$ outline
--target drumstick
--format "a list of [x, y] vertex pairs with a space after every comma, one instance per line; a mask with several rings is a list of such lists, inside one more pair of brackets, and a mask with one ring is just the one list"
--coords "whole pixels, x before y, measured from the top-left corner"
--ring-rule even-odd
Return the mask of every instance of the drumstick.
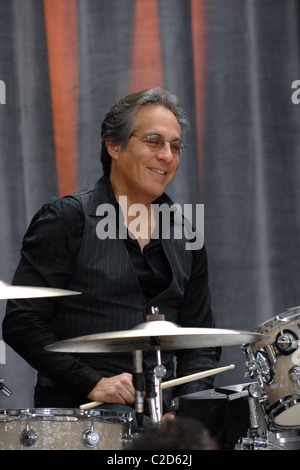
[[[170, 387], [184, 383], [207, 377], [213, 375], [235, 368], [235, 365], [231, 364], [231, 365], [202, 372], [194, 374], [188, 376], [162, 383], [161, 385], [161, 389], [169, 388]], [[102, 404], [104, 402], [89, 402], [91, 403], [87, 403], [80, 406], [80, 409], [90, 409]]]
[[180, 378], [168, 381], [161, 384], [161, 389], [165, 389], [174, 386], [178, 385], [192, 381], [203, 378], [213, 375], [235, 368], [235, 365], [231, 364], [231, 365], [214, 369], [208, 370], [210, 371], [205, 371]]
[[91, 403], [87, 403], [80, 406], [80, 409], [90, 409], [102, 404], [104, 403], [102, 402], [89, 402]]

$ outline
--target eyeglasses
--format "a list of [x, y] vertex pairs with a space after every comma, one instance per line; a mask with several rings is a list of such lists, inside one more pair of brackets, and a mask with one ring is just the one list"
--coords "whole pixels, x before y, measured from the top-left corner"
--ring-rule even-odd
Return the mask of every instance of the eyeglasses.
[[143, 139], [144, 142], [148, 144], [149, 148], [154, 151], [158, 151], [162, 149], [164, 146], [165, 142], [169, 142], [171, 151], [174, 157], [180, 156], [184, 149], [184, 146], [182, 142], [178, 140], [170, 141], [165, 140], [162, 136], [158, 135], [155, 135], [141, 136], [134, 134], [132, 134], [132, 136]]

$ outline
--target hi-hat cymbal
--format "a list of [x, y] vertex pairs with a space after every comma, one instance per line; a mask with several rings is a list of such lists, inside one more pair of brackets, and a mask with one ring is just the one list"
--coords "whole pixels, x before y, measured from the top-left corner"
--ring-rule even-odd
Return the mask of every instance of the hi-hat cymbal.
[[61, 289], [54, 288], [44, 287], [19, 286], [11, 285], [0, 280], [0, 299], [20, 299], [31, 298], [54, 297], [63, 296], [76, 295], [81, 294], [80, 292], [72, 291]]
[[46, 347], [47, 350], [59, 352], [92, 353], [121, 352], [127, 352], [137, 350], [142, 350], [147, 351], [154, 350], [157, 345], [162, 350], [171, 350], [236, 345], [240, 345], [246, 343], [252, 343], [267, 337], [258, 333], [210, 328], [184, 328], [170, 322], [164, 321], [150, 321], [152, 322], [143, 323], [130, 330], [102, 333], [79, 337], [57, 342]]

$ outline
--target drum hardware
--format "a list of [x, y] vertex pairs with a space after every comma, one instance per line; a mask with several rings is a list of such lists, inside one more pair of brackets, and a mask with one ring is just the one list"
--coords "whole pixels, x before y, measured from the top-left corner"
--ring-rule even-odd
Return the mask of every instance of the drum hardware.
[[299, 341], [293, 332], [285, 331], [281, 332], [276, 339], [276, 345], [279, 351], [284, 354], [284, 353], [289, 354], [297, 349], [299, 345]]
[[262, 435], [254, 436], [249, 435], [245, 438], [240, 439], [235, 447], [235, 450], [300, 450], [300, 435], [298, 429], [279, 429], [271, 431], [267, 429]]
[[248, 387], [249, 395], [248, 401], [249, 405], [250, 423], [246, 438], [240, 438], [235, 448], [239, 450], [300, 450], [300, 343], [299, 339], [300, 333], [300, 308], [296, 307], [274, 317], [257, 327], [254, 331], [270, 336], [267, 341], [260, 341], [242, 345], [242, 349], [246, 357], [246, 375], [256, 381]]
[[159, 313], [159, 308], [157, 307], [152, 306], [151, 308], [151, 312], [148, 316], [147, 314], [147, 322], [152, 321], [163, 321], [165, 320], [165, 316], [164, 315]]
[[289, 375], [290, 380], [295, 383], [300, 387], [300, 368], [299, 366], [295, 366], [291, 368], [288, 373]]
[[[162, 421], [163, 411], [163, 404], [161, 388], [162, 383], [162, 379], [165, 375], [167, 371], [165, 366], [161, 363], [161, 352], [158, 343], [155, 347], [156, 350], [157, 364], [154, 368], [153, 371], [148, 379], [146, 387], [146, 397], [149, 407], [150, 419], [152, 423], [159, 423]], [[156, 342], [159, 343], [159, 339], [156, 339]]]
[[269, 432], [268, 434], [267, 432], [265, 437], [255, 436], [251, 436], [244, 438], [240, 439], [238, 443], [235, 447], [235, 450], [253, 450], [251, 451], [260, 450], [258, 451], [267, 450], [290, 450], [277, 444], [272, 442], [269, 438]]
[[126, 420], [123, 421], [125, 426], [124, 429], [121, 442], [122, 442], [122, 448], [125, 449], [130, 448], [132, 444], [133, 436], [132, 431], [132, 427], [133, 417], [131, 413], [127, 413], [127, 416]]
[[289, 330], [283, 330], [282, 323], [280, 316], [277, 315], [275, 325], [278, 325], [278, 327], [280, 331], [277, 336], [275, 342], [276, 345], [279, 352], [283, 354], [289, 354], [297, 349], [299, 345], [299, 339], [298, 337], [293, 331]]
[[[146, 384], [143, 369], [143, 351], [139, 350], [133, 351], [133, 360], [134, 364], [133, 369], [133, 384], [135, 387], [136, 418], [139, 426], [141, 429], [144, 409], [144, 391], [146, 391], [146, 398], [149, 406], [150, 418], [152, 423], [161, 423], [163, 412], [162, 394], [160, 390], [162, 379], [166, 373], [166, 369], [161, 360], [161, 354], [160, 347], [161, 341], [159, 336], [152, 336], [149, 343], [154, 347], [156, 352], [157, 364], [149, 375]], [[147, 315], [147, 322], [160, 321], [164, 321], [165, 319], [164, 315], [159, 313], [159, 308], [152, 306], [150, 315]]]
[[260, 403], [264, 401], [264, 393], [258, 381], [248, 385], [246, 392], [248, 401], [249, 413], [249, 423], [250, 425], [248, 429], [247, 436], [239, 439], [235, 447], [235, 450], [287, 450], [285, 447], [276, 442], [272, 433], [269, 429], [263, 409], [260, 407]]
[[26, 447], [30, 447], [33, 446], [38, 438], [38, 436], [34, 430], [28, 428], [30, 427], [28, 426], [27, 425], [26, 429], [21, 432], [20, 437], [20, 441], [22, 445]]
[[252, 391], [253, 395], [261, 401], [267, 400], [267, 396], [264, 390], [264, 383], [266, 380], [269, 384], [269, 377], [271, 377], [271, 371], [266, 361], [261, 359], [266, 357], [263, 355], [258, 356], [254, 356], [254, 355], [249, 345], [242, 345], [241, 349], [247, 357], [246, 365], [246, 369], [245, 377], [248, 377], [253, 380], [253, 379], [257, 380], [256, 388], [252, 387]]
[[215, 391], [226, 395], [226, 399], [229, 401], [233, 401], [242, 398], [247, 398], [249, 413], [249, 422], [250, 426], [247, 432], [247, 437], [240, 438], [235, 446], [235, 450], [265, 450], [269, 444], [266, 435], [266, 428], [264, 416], [258, 413], [257, 400], [261, 400], [264, 396], [264, 392], [258, 382], [254, 382], [248, 384], [244, 389], [237, 392], [233, 392], [225, 387], [220, 389], [216, 388]]
[[99, 433], [95, 431], [94, 430], [94, 426], [91, 427], [93, 428], [85, 430], [82, 436], [82, 440], [85, 446], [90, 447], [90, 448], [95, 447], [98, 443], [100, 439]]
[[144, 398], [143, 393], [145, 389], [145, 381], [143, 369], [143, 353], [140, 349], [133, 352], [133, 385], [135, 389], [135, 406], [137, 423], [139, 428], [142, 428], [143, 423], [144, 407]]

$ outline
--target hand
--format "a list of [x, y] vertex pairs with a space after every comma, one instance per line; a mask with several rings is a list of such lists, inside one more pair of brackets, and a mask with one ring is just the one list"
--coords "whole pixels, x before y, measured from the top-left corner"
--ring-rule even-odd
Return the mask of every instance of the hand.
[[173, 411], [169, 412], [168, 412], [164, 414], [162, 418], [162, 422], [173, 420], [175, 420], [175, 412]]
[[135, 400], [135, 391], [132, 380], [132, 375], [128, 373], [122, 373], [122, 374], [115, 376], [100, 379], [100, 380], [89, 394], [88, 397], [90, 400], [100, 402], [107, 403], [134, 404]]

